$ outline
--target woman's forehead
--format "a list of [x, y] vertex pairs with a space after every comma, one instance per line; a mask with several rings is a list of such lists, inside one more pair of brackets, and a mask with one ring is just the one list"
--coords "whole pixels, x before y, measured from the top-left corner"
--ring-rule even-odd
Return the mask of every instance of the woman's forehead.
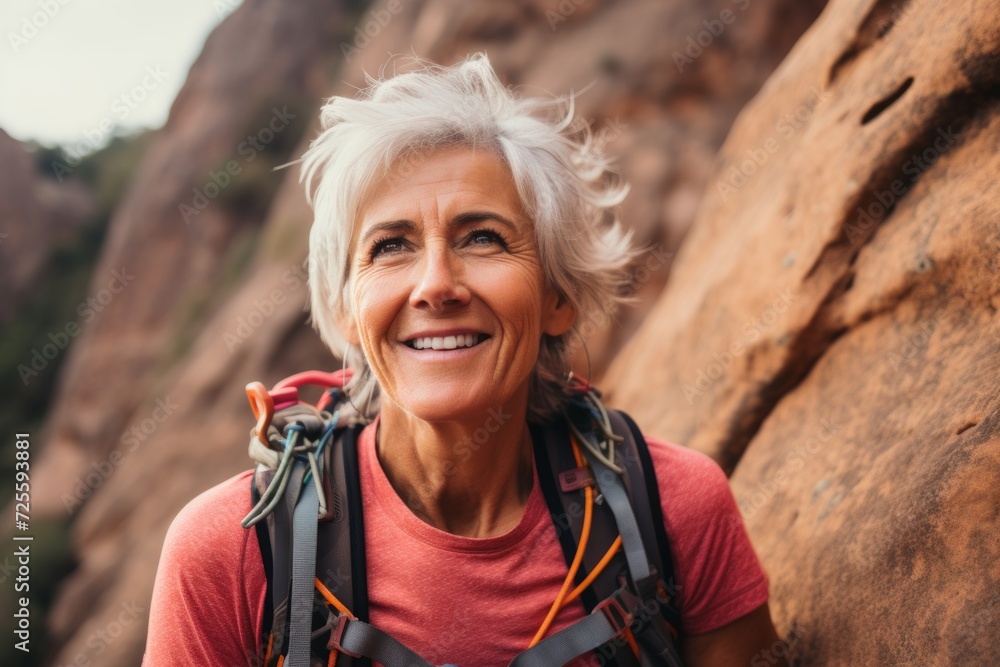
[[361, 227], [389, 220], [434, 217], [448, 218], [478, 206], [498, 209], [508, 217], [522, 217], [523, 207], [509, 167], [491, 151], [464, 147], [454, 147], [401, 158], [392, 164], [388, 172], [373, 188], [360, 209], [359, 222]]

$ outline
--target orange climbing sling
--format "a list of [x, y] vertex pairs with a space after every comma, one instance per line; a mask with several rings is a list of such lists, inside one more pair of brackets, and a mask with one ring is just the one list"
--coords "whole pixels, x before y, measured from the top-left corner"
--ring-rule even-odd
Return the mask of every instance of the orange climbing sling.
[[[255, 527], [268, 583], [262, 637], [266, 637], [264, 667], [363, 666], [375, 661], [387, 667], [434, 667], [418, 654], [368, 622], [364, 531], [356, 443], [363, 426], [352, 413], [343, 388], [351, 372], [327, 373], [312, 371], [287, 378], [268, 391], [258, 382], [246, 388], [258, 422], [251, 434], [250, 454], [258, 463], [251, 490], [254, 507], [243, 522], [245, 528]], [[673, 571], [655, 477], [644, 438], [627, 414], [605, 408], [590, 385], [577, 382], [563, 419], [544, 426], [530, 425], [540, 484], [568, 564], [568, 574], [531, 644], [511, 661], [508, 667], [553, 667], [595, 651], [604, 665], [680, 667], [676, 641], [681, 616], [674, 597]], [[572, 626], [546, 636], [559, 611], [578, 597], [590, 613]], [[299, 401], [298, 387], [314, 383], [327, 389], [315, 407]], [[338, 574], [338, 582], [327, 581], [316, 573]], [[578, 511], [582, 495], [584, 512]]]

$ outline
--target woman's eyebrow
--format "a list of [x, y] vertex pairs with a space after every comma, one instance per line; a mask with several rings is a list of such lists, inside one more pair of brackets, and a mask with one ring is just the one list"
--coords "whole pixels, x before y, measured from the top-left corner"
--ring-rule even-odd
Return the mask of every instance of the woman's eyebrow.
[[411, 221], [403, 219], [404, 220], [397, 220], [385, 221], [371, 224], [363, 232], [360, 239], [360, 243], [364, 244], [371, 237], [377, 234], [385, 232], [402, 232], [407, 233], [412, 232], [415, 228], [415, 224]]
[[[403, 219], [385, 221], [374, 223], [365, 228], [359, 240], [360, 244], [364, 244], [372, 237], [381, 233], [411, 233], [415, 231], [417, 226], [410, 220]], [[509, 228], [514, 232], [520, 231], [518, 227], [514, 222], [499, 214], [486, 211], [472, 211], [458, 214], [450, 221], [450, 226], [459, 227], [471, 225], [488, 220], [494, 220]]]
[[494, 220], [508, 227], [514, 232], [520, 231], [518, 227], [515, 223], [496, 213], [485, 211], [472, 211], [458, 214], [451, 221], [452, 225], [458, 227], [474, 224], [488, 220]]

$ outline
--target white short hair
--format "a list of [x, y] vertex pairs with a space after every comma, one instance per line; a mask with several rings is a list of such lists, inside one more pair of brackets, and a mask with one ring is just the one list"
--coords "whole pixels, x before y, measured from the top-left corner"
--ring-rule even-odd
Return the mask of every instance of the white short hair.
[[[464, 145], [492, 150], [509, 168], [526, 213], [533, 222], [541, 266], [549, 285], [576, 308], [577, 321], [607, 321], [624, 299], [629, 280], [628, 266], [633, 258], [629, 235], [620, 225], [615, 211], [628, 190], [611, 172], [609, 162], [586, 124], [574, 120], [573, 97], [554, 99], [522, 98], [501, 83], [484, 54], [477, 54], [449, 68], [418, 62], [416, 69], [388, 78], [368, 79], [369, 86], [354, 98], [332, 97], [321, 109], [322, 131], [303, 156], [302, 176], [314, 214], [309, 251], [309, 287], [313, 323], [325, 344], [356, 371], [349, 390], [355, 405], [370, 419], [378, 409], [379, 385], [362, 352], [347, 344], [337, 327], [338, 314], [354, 314], [350, 281], [351, 251], [364, 198], [395, 163], [397, 171], [413, 167], [410, 161], [427, 151]], [[536, 422], [552, 418], [564, 406], [569, 333], [556, 337], [543, 334], [530, 391], [528, 417]]]

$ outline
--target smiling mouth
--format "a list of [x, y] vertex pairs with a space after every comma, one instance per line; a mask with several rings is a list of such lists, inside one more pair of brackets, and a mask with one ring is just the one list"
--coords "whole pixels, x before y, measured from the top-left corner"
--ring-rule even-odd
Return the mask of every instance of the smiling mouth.
[[487, 334], [461, 334], [437, 337], [421, 337], [405, 341], [405, 345], [413, 349], [420, 350], [430, 349], [435, 350], [449, 350], [475, 347], [489, 338]]

